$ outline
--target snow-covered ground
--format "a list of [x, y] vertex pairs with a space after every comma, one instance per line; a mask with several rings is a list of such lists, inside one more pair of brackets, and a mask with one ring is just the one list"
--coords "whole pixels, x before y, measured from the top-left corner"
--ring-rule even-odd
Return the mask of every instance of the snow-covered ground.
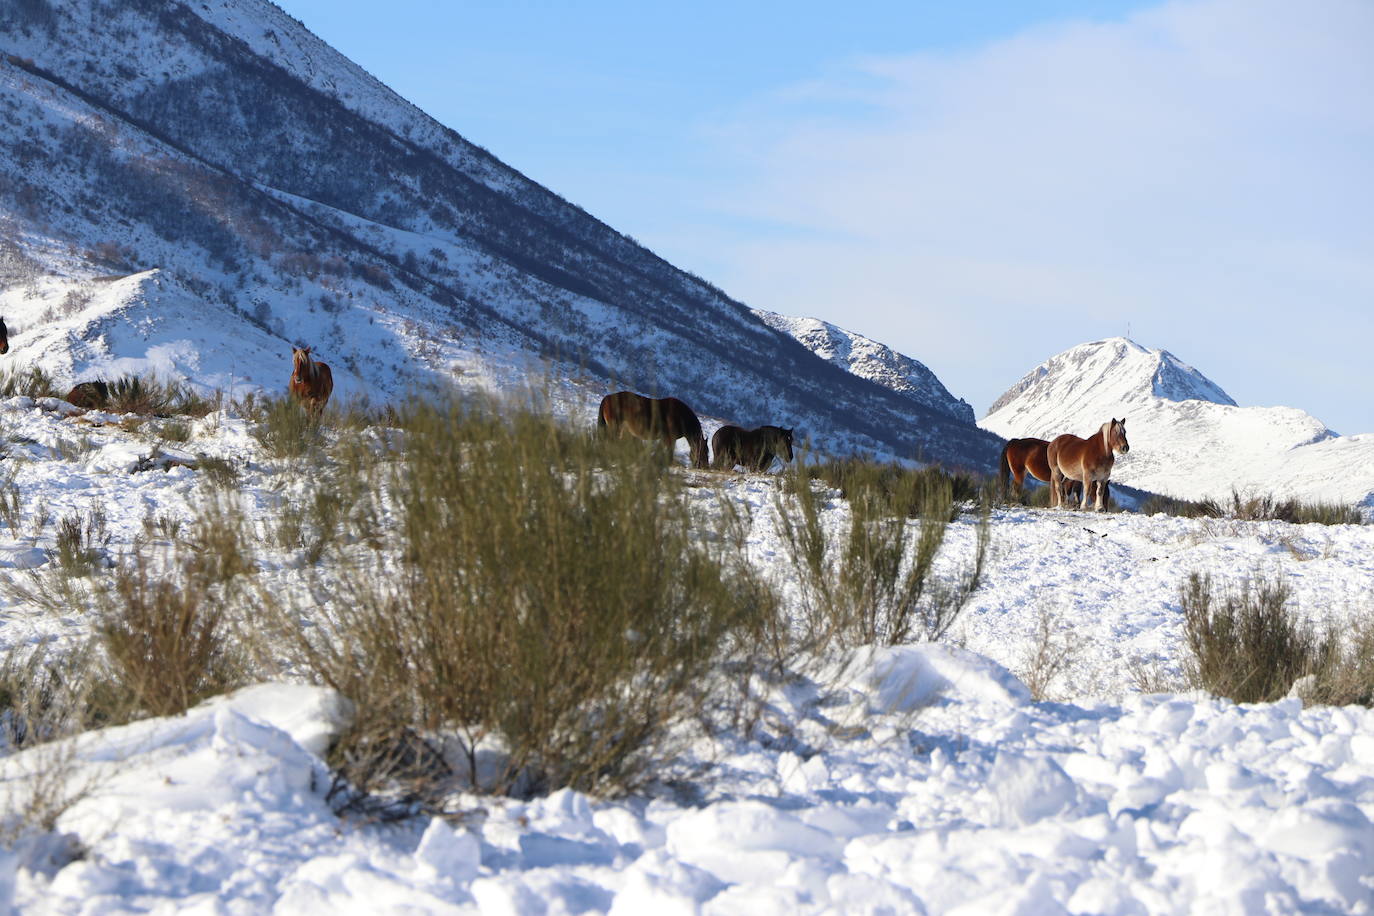
[[[457, 818], [378, 825], [336, 816], [324, 797], [331, 779], [319, 757], [348, 714], [348, 703], [323, 688], [281, 683], [252, 688], [173, 717], [89, 733], [71, 744], [34, 748], [0, 760], [0, 791], [13, 805], [57, 774], [76, 793], [50, 835], [27, 836], [0, 857], [0, 903], [35, 912], [146, 912], [823, 913], [1357, 913], [1374, 911], [1374, 716], [1366, 708], [1303, 708], [1298, 699], [1246, 707], [1196, 694], [1140, 695], [1129, 667], [1138, 659], [1166, 679], [1182, 662], [1178, 584], [1193, 570], [1230, 584], [1255, 575], [1285, 578], [1304, 614], [1337, 619], [1370, 611], [1374, 587], [1374, 529], [1018, 510], [996, 512], [986, 577], [948, 644], [864, 652], [774, 690], [753, 733], [726, 732], [693, 745], [672, 771], [706, 774], [613, 802], [565, 791], [530, 801], [465, 795]], [[20, 507], [19, 526], [0, 533], [0, 576], [23, 577], [52, 563], [53, 527], [37, 520], [102, 511], [112, 559], [133, 548], [149, 517], [190, 519], [211, 488], [203, 472], [164, 461], [147, 471], [159, 420], [134, 430], [129, 420], [20, 398], [0, 403], [0, 419]], [[222, 412], [191, 424], [191, 440], [163, 446], [164, 456], [223, 458], [239, 469], [236, 487], [249, 512], [266, 527], [287, 492], [282, 467], [265, 457], [243, 419]], [[749, 557], [786, 581], [786, 561], [773, 513], [776, 480], [711, 474], [693, 491], [709, 501], [720, 491], [751, 511]], [[0, 598], [0, 650], [52, 640], [59, 649], [90, 632], [89, 608], [52, 615], [5, 592]], [[1065, 674], [1045, 687], [1053, 701], [1035, 702], [1015, 673], [1028, 676], [1042, 618], [1071, 659]], [[302, 561], [291, 549], [263, 549], [260, 576], [290, 578]], [[974, 520], [952, 524], [947, 550], [955, 563], [974, 544]], [[827, 524], [842, 525], [846, 508], [834, 497], [825, 509]]]

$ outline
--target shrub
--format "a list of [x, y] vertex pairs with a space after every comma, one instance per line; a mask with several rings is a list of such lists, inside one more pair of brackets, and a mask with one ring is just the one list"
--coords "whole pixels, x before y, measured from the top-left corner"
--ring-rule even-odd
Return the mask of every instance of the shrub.
[[937, 640], [944, 636], [962, 607], [979, 585], [990, 534], [988, 503], [984, 501], [974, 554], [970, 562], [951, 577], [938, 577], [934, 570], [949, 524], [958, 514], [955, 479], [939, 471], [905, 471], [887, 466], [854, 463], [847, 466], [843, 478], [850, 510], [848, 530], [839, 537], [827, 531], [820, 516], [817, 497], [807, 476], [797, 475], [790, 497], [780, 496], [776, 505], [781, 535], [801, 598], [800, 648], [833, 644], [849, 647], [873, 643], [893, 645], [916, 639]]
[[1191, 573], [1181, 589], [1185, 634], [1192, 658], [1185, 667], [1185, 675], [1193, 686], [1241, 702], [1268, 702], [1284, 697], [1298, 679], [1318, 672], [1331, 648], [1310, 622], [1302, 621], [1286, 607], [1291, 593], [1286, 583], [1261, 579], [1245, 584], [1240, 592], [1216, 597], [1210, 576]]
[[261, 399], [256, 407], [259, 418], [251, 432], [270, 456], [280, 459], [299, 458], [318, 448], [323, 442], [319, 421], [311, 416], [296, 399], [288, 396], [274, 399]]
[[204, 699], [242, 685], [247, 677], [247, 658], [238, 640], [231, 639], [230, 613], [235, 597], [236, 578], [252, 569], [244, 549], [239, 519], [226, 504], [215, 504], [196, 520], [184, 550], [164, 564], [141, 552], [96, 589], [97, 642], [107, 659], [110, 677], [140, 715], [176, 715]]
[[1210, 499], [1194, 501], [1157, 494], [1152, 494], [1141, 506], [1140, 513], [1149, 516], [1160, 514], [1189, 518], [1220, 518], [1226, 513], [1221, 505]]
[[58, 391], [55, 381], [51, 375], [35, 364], [20, 368], [7, 368], [0, 371], [0, 397], [26, 396], [35, 398], [48, 397], [60, 397], [64, 392]]
[[1150, 515], [1159, 513], [1190, 518], [1230, 518], [1243, 521], [1283, 521], [1295, 524], [1317, 523], [1331, 525], [1364, 523], [1363, 513], [1356, 506], [1318, 501], [1306, 502], [1294, 498], [1282, 499], [1270, 494], [1255, 494], [1243, 496], [1233, 488], [1229, 504], [1210, 499], [1194, 501], [1158, 495], [1151, 496], [1140, 509], [1143, 514]]
[[859, 458], [848, 458], [807, 465], [806, 474], [812, 479], [822, 480], [849, 501], [857, 487], [870, 494], [875, 492], [896, 511], [911, 517], [919, 517], [922, 508], [917, 504], [900, 505], [900, 497], [915, 498], [932, 485], [948, 486], [952, 496], [951, 521], [957, 514], [959, 504], [984, 500], [991, 492], [992, 480], [963, 471], [952, 472], [933, 466], [920, 469], [911, 469], [895, 463], [881, 463]]
[[[701, 704], [721, 689], [715, 666], [750, 640], [759, 614], [772, 611], [769, 595], [736, 553], [699, 534], [706, 521], [680, 482], [641, 448], [567, 431], [543, 411], [502, 410], [488, 401], [415, 406], [401, 420], [402, 434], [387, 438], [379, 460], [349, 473], [376, 475], [375, 485], [355, 488], [395, 502], [401, 518], [397, 531], [353, 530], [357, 540], [378, 542], [380, 551], [346, 571], [329, 615], [307, 630], [284, 617], [301, 665], [358, 703], [359, 717], [333, 758], [352, 782], [366, 789], [418, 771], [442, 791], [441, 760], [420, 736], [455, 742], [470, 784], [484, 790], [528, 794], [568, 786], [594, 793], [617, 793], [644, 783]], [[481, 763], [499, 751], [490, 770]]]

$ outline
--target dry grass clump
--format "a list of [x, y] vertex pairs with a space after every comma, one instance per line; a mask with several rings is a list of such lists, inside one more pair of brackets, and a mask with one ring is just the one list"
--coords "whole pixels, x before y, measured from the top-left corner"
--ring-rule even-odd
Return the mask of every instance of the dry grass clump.
[[8, 367], [0, 370], [0, 399], [18, 396], [26, 396], [35, 398], [48, 397], [59, 397], [64, 393], [58, 390], [56, 379], [36, 364], [18, 368]]
[[919, 502], [921, 495], [933, 486], [948, 487], [952, 497], [952, 512], [957, 514], [959, 504], [987, 500], [993, 479], [961, 471], [950, 471], [934, 466], [916, 470], [891, 462], [884, 463], [860, 458], [846, 458], [806, 465], [805, 475], [822, 481], [838, 491], [846, 499], [851, 501], [856, 490], [866, 498], [883, 500], [896, 512], [904, 513], [909, 517], [920, 517], [923, 507]]
[[955, 479], [941, 472], [897, 472], [886, 466], [856, 463], [848, 465], [844, 479], [850, 511], [848, 530], [838, 534], [827, 531], [820, 514], [819, 500], [808, 478], [799, 476], [787, 496], [780, 496], [776, 507], [782, 536], [800, 598], [799, 648], [803, 651], [834, 645], [849, 647], [877, 643], [895, 645], [916, 639], [939, 640], [980, 583], [990, 535], [988, 504], [985, 500], [972, 558], [951, 575], [935, 572], [950, 522], [959, 514]]
[[718, 665], [757, 631], [756, 617], [775, 609], [739, 555], [700, 531], [706, 520], [680, 482], [645, 450], [569, 431], [544, 413], [478, 401], [415, 406], [400, 418], [400, 434], [380, 441], [381, 456], [371, 464], [357, 462], [348, 473], [373, 479], [356, 491], [393, 502], [400, 515], [399, 531], [377, 531], [375, 511], [350, 515], [348, 541], [373, 545], [334, 589], [331, 613], [306, 630], [287, 620], [300, 666], [357, 703], [356, 725], [335, 751], [335, 761], [351, 782], [367, 790], [404, 777], [430, 783], [426, 791], [442, 791], [445, 766], [456, 763], [460, 779], [482, 790], [528, 794], [569, 786], [600, 794], [624, 792], [649, 780], [701, 705], [721, 690]]
[[1151, 496], [1142, 506], [1141, 511], [1145, 515], [1162, 514], [1191, 518], [1229, 518], [1241, 521], [1283, 521], [1295, 524], [1313, 523], [1331, 525], [1364, 523], [1363, 515], [1357, 506], [1317, 501], [1305, 502], [1294, 498], [1282, 499], [1271, 494], [1243, 495], [1233, 488], [1229, 503], [1208, 499], [1194, 501], [1158, 495]]
[[110, 680], [128, 697], [138, 714], [156, 716], [178, 714], [204, 699], [244, 685], [248, 678], [248, 655], [233, 629], [232, 618], [243, 577], [253, 570], [243, 539], [241, 521], [231, 506], [216, 501], [195, 521], [181, 550], [162, 561], [146, 552], [135, 555], [96, 588], [97, 642], [107, 662]]
[[1260, 578], [1243, 586], [1239, 592], [1216, 596], [1210, 577], [1192, 573], [1180, 589], [1185, 618], [1185, 634], [1192, 656], [1183, 671], [1191, 686], [1241, 702], [1269, 702], [1286, 696], [1294, 689], [1306, 702], [1327, 704], [1374, 703], [1374, 617], [1366, 616], [1347, 632], [1302, 619], [1289, 605], [1291, 590], [1281, 580], [1271, 581]]
[[287, 396], [273, 399], [261, 398], [252, 409], [258, 419], [251, 431], [270, 457], [280, 459], [300, 458], [315, 451], [323, 445], [323, 437], [319, 420], [308, 413], [295, 398]]

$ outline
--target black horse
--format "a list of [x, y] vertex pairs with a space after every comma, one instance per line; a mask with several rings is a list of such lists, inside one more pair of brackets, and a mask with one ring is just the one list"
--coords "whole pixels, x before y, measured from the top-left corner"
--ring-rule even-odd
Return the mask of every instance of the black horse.
[[775, 457], [785, 462], [793, 460], [793, 430], [767, 425], [751, 430], [746, 430], [738, 426], [726, 425], [717, 430], [711, 441], [714, 458], [712, 466], [716, 469], [731, 469], [737, 465], [742, 466], [748, 471], [762, 472], [767, 470]]

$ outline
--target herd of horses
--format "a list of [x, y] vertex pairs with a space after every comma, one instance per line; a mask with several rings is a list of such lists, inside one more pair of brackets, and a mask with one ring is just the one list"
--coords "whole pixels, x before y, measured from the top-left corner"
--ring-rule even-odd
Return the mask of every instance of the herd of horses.
[[[722, 426], [712, 437], [709, 452], [699, 418], [688, 405], [675, 397], [653, 398], [622, 390], [604, 397], [597, 412], [598, 432], [612, 436], [632, 436], [661, 443], [670, 456], [677, 439], [687, 440], [693, 468], [729, 469], [739, 466], [756, 473], [768, 470], [775, 457], [785, 462], [793, 460], [793, 429], [765, 425], [749, 431], [734, 425]], [[1013, 439], [1003, 448], [999, 469], [1004, 492], [1011, 477], [1020, 492], [1027, 474], [1051, 485], [1051, 507], [1066, 506], [1070, 487], [1076, 484], [1081, 490], [1081, 509], [1087, 510], [1091, 501], [1099, 512], [1107, 508], [1110, 474], [1117, 453], [1129, 452], [1124, 419], [1112, 419], [1087, 439], [1065, 433], [1050, 441], [1031, 438]]]

